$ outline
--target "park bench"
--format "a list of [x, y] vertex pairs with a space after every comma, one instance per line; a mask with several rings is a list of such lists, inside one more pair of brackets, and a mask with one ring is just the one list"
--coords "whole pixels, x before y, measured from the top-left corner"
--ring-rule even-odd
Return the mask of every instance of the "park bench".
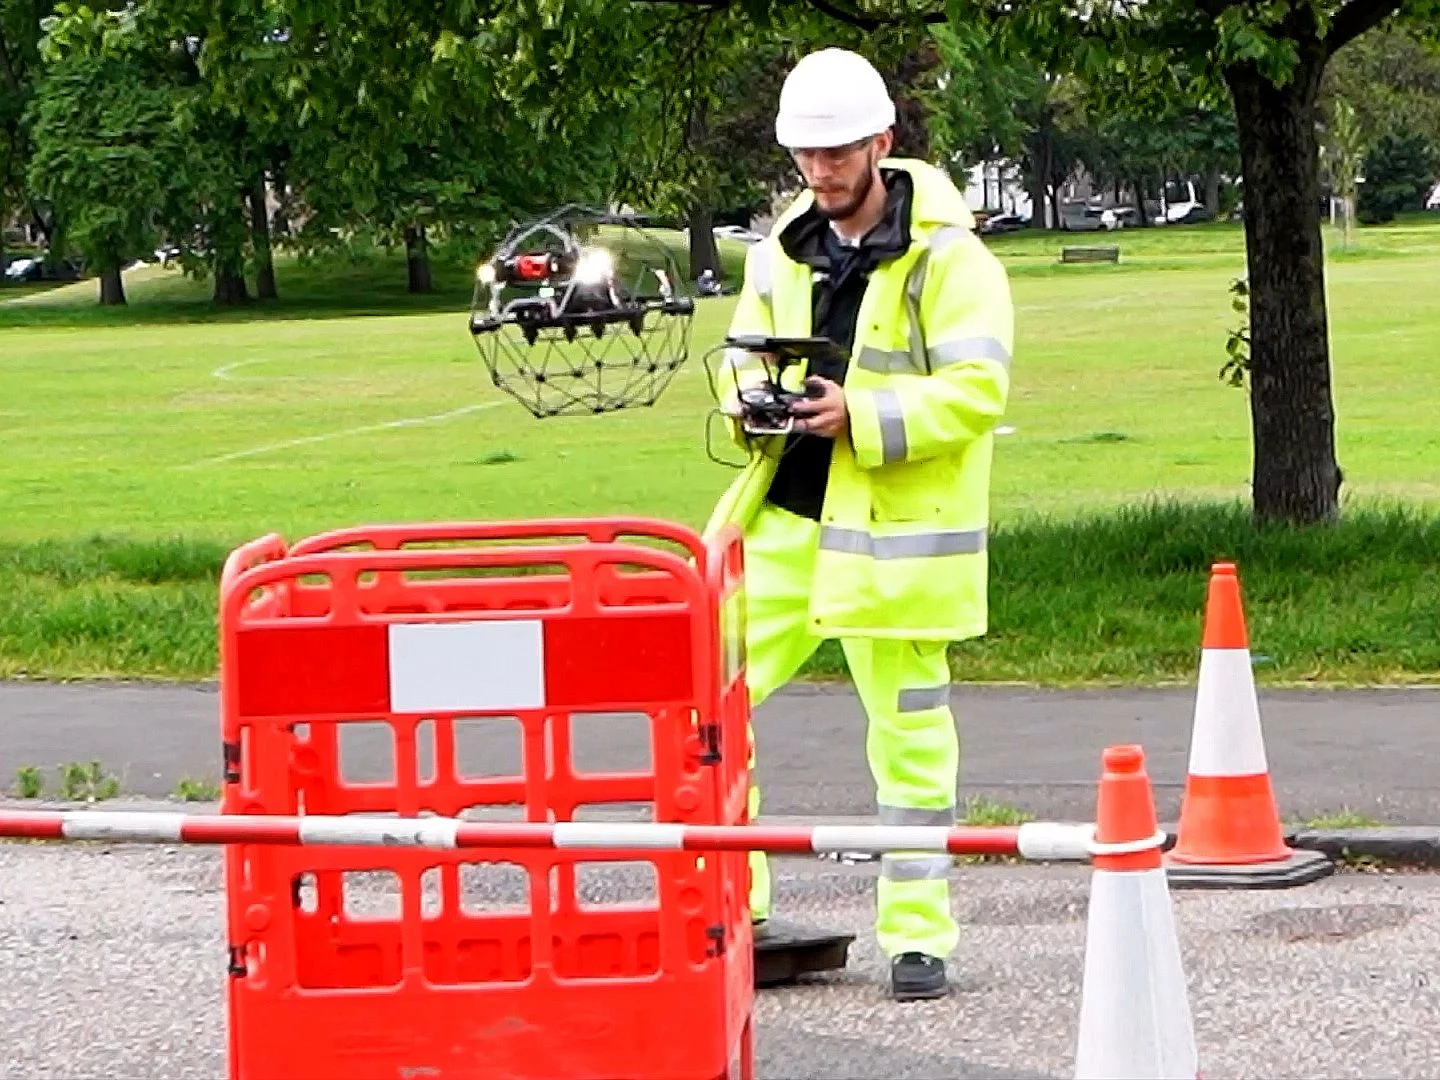
[[1082, 263], [1105, 262], [1118, 263], [1120, 259], [1120, 249], [1116, 246], [1076, 246], [1062, 248], [1061, 263]]

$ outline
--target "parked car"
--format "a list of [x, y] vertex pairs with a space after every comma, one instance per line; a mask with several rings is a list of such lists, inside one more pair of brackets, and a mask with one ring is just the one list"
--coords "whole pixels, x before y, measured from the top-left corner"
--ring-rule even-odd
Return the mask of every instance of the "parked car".
[[981, 235], [1000, 234], [1022, 230], [1028, 226], [1029, 219], [1016, 214], [995, 214], [986, 218], [977, 230]]
[[762, 241], [765, 237], [756, 231], [733, 225], [716, 226], [712, 231], [717, 238], [726, 238], [748, 244]]
[[7, 282], [16, 283], [42, 280], [43, 270], [43, 265], [38, 258], [23, 256], [10, 261], [4, 270], [4, 278]]
[[81, 265], [70, 259], [61, 260], [53, 267], [46, 267], [43, 255], [23, 255], [14, 259], [7, 264], [4, 271], [4, 280], [8, 283], [15, 283], [48, 281], [77, 281], [81, 275]]

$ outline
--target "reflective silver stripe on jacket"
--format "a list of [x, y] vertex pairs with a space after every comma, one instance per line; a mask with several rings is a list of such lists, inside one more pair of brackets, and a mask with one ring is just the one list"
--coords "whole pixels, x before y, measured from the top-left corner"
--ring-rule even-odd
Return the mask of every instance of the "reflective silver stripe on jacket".
[[988, 336], [975, 336], [936, 343], [928, 348], [920, 346], [918, 350], [919, 362], [917, 366], [917, 352], [913, 341], [911, 350], [884, 350], [869, 346], [862, 347], [856, 363], [863, 369], [880, 374], [915, 373], [927, 374], [952, 364], [969, 360], [988, 359], [1000, 362], [1008, 371], [1011, 360], [1010, 354], [999, 340]]
[[942, 367], [967, 360], [988, 359], [996, 361], [1003, 365], [1008, 371], [1011, 359], [1010, 353], [998, 339], [987, 336], [974, 336], [935, 343], [926, 352], [933, 367]]
[[948, 530], [884, 536], [873, 536], [865, 531], [826, 525], [821, 528], [819, 547], [823, 550], [867, 556], [880, 560], [946, 556], [960, 554], [975, 554], [985, 550], [988, 530], [984, 528], [971, 530]]
[[882, 451], [882, 462], [887, 464], [902, 461], [906, 458], [908, 447], [903, 413], [899, 396], [893, 389], [876, 389], [872, 394], [876, 409], [880, 431]]
[[909, 321], [909, 352], [910, 370], [919, 373], [929, 373], [933, 371], [933, 359], [927, 355], [920, 313], [921, 302], [930, 257], [943, 251], [954, 242], [962, 238], [969, 231], [960, 226], [948, 225], [937, 229], [930, 239], [929, 245], [921, 253], [910, 273], [906, 287], [906, 304]]
[[768, 242], [759, 242], [751, 248], [752, 254], [747, 260], [747, 271], [749, 282], [768, 307], [773, 295], [773, 266], [771, 249]]
[[969, 233], [961, 226], [948, 225], [935, 231], [927, 248], [922, 251], [908, 277], [905, 294], [909, 326], [909, 350], [863, 350], [858, 362], [862, 368], [882, 374], [908, 372], [928, 374], [952, 363], [975, 359], [992, 359], [1009, 368], [1011, 357], [1001, 342], [991, 337], [974, 337], [925, 346], [920, 311], [929, 259]]
[[[953, 857], [947, 854], [903, 855], [905, 854], [882, 854], [881, 876], [892, 881], [912, 881], [945, 879], [953, 866]], [[883, 825], [953, 826], [955, 819], [954, 807], [935, 809], [894, 807], [882, 804], [878, 808], [879, 821]]]
[[898, 695], [897, 708], [900, 713], [918, 712], [942, 707], [948, 704], [951, 689], [948, 683], [937, 686], [901, 689]]

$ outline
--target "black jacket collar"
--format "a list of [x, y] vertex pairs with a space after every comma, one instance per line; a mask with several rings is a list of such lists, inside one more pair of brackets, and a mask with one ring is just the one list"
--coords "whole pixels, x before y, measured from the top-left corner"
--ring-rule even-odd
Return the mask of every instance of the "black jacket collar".
[[[913, 181], [907, 171], [895, 169], [882, 169], [881, 173], [887, 192], [884, 214], [880, 220], [861, 240], [860, 251], [863, 265], [867, 272], [886, 259], [895, 257], [908, 250], [910, 243], [910, 212], [913, 199]], [[782, 232], [779, 239], [783, 250], [791, 259], [818, 269], [828, 269], [830, 261], [825, 251], [824, 235], [831, 225], [813, 205], [790, 222]]]

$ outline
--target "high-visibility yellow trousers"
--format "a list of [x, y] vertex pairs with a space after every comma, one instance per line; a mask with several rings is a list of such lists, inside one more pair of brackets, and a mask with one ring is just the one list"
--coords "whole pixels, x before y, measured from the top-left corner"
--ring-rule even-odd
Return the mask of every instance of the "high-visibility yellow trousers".
[[[949, 704], [950, 675], [944, 642], [844, 638], [841, 646], [868, 720], [865, 751], [875, 785], [879, 821], [884, 824], [953, 825], [959, 758], [958, 731]], [[746, 531], [747, 676], [752, 709], [789, 681], [822, 642], [807, 629], [806, 616], [819, 524], [765, 503]], [[877, 885], [875, 930], [880, 948], [890, 958], [910, 950], [944, 958], [958, 945], [958, 928], [951, 913], [948, 874], [953, 862], [949, 855], [899, 854], [884, 856]], [[750, 854], [752, 916], [757, 920], [769, 918], [771, 903], [770, 869], [765, 852]], [[757, 739], [751, 727], [749, 811], [752, 819], [760, 812], [760, 791], [754, 780]]]

